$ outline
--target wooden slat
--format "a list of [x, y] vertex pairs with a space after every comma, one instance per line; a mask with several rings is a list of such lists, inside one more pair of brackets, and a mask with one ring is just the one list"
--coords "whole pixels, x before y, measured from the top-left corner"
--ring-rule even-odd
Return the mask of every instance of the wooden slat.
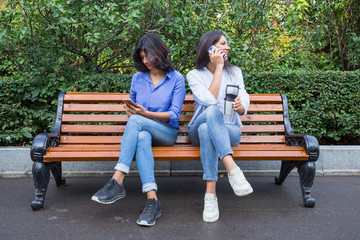
[[61, 132], [64, 133], [123, 133], [125, 130], [126, 125], [62, 125]]
[[[61, 145], [57, 147], [51, 147], [47, 148], [47, 152], [67, 152], [78, 151], [82, 152], [93, 151], [120, 151], [122, 145], [118, 144], [113, 144], [111, 145]], [[290, 151], [299, 150], [303, 152], [304, 148], [300, 146], [288, 146], [284, 144], [241, 144], [236, 147], [231, 148], [235, 151], [239, 150], [244, 151], [270, 151], [268, 150], [275, 151]], [[159, 149], [166, 151], [179, 151], [194, 150], [198, 150], [200, 147], [192, 146], [174, 146], [172, 147], [156, 147]]]
[[123, 104], [64, 104], [63, 111], [66, 112], [125, 112], [125, 108], [121, 105]]
[[[126, 123], [128, 120], [128, 116], [124, 114], [118, 115], [120, 114], [63, 114], [62, 118], [62, 122], [65, 123], [117, 123]], [[180, 115], [179, 123], [180, 122], [189, 122], [193, 116], [194, 115]], [[255, 122], [258, 120], [254, 119], [251, 121]]]
[[240, 143], [285, 143], [285, 136], [278, 135], [280, 136], [242, 136], [241, 139]]
[[285, 132], [285, 130], [284, 125], [244, 125], [241, 129], [242, 133], [280, 133]]
[[176, 139], [176, 144], [191, 144], [190, 140], [189, 140], [188, 136], [178, 136], [177, 141]]
[[178, 133], [182, 133], [187, 134], [188, 130], [188, 127], [186, 126], [179, 126]]
[[[63, 109], [65, 113], [68, 112], [125, 112], [125, 109], [122, 104], [64, 104], [64, 108]], [[255, 112], [282, 112], [283, 108], [281, 104], [272, 105], [268, 104], [251, 104], [248, 109], [248, 113]], [[181, 112], [193, 112], [195, 108], [195, 106], [191, 104], [183, 104]]]
[[[127, 123], [128, 119], [127, 115], [123, 114], [67, 114], [63, 114], [62, 119], [62, 123], [87, 123], [85, 122], [92, 123], [107, 123], [105, 122], [112, 123]], [[283, 114], [263, 114], [265, 115], [256, 114], [252, 115], [248, 114], [249, 115], [240, 116], [240, 118], [243, 123], [250, 122], [283, 122]], [[194, 115], [185, 115], [181, 114], [180, 117], [179, 122], [189, 122]]]
[[[120, 112], [125, 112], [125, 107], [124, 109], [123, 104], [64, 104], [63, 110], [65, 113], [70, 112]], [[190, 104], [183, 104], [182, 108], [182, 112], [193, 112], [194, 110], [194, 105]]]
[[65, 152], [76, 151], [83, 151], [81, 152], [90, 151], [120, 151], [120, 144], [112, 144], [106, 145], [102, 144], [90, 145], [85, 145], [75, 144], [73, 145], [67, 144], [63, 145], [60, 145], [56, 147], [49, 147], [47, 148], [47, 152], [60, 152], [67, 151]]
[[65, 123], [70, 123], [74, 122], [81, 123], [95, 123], [93, 122], [100, 123], [107, 123], [105, 122], [112, 123], [126, 123], [128, 120], [128, 116], [124, 114], [121, 115], [109, 114], [63, 114], [62, 118], [62, 122]]
[[[114, 161], [118, 160], [120, 153], [119, 151], [108, 151], [104, 152], [51, 152], [47, 153], [44, 157], [44, 162], [53, 161]], [[293, 160], [295, 161], [306, 160], [309, 156], [303, 151], [238, 151], [234, 150], [234, 160]], [[154, 160], [200, 160], [200, 149], [192, 150], [192, 149], [180, 151], [171, 151], [159, 149], [155, 147], [153, 149]]]
[[253, 103], [282, 103], [282, 99], [280, 95], [278, 94], [250, 94], [250, 102]]
[[114, 103], [121, 103], [122, 99], [129, 98], [129, 93], [105, 93], [107, 94], [101, 93], [78, 93], [68, 92], [64, 97], [64, 102], [66, 103], [70, 102], [83, 103], [96, 103], [98, 102], [105, 103], [109, 102]]
[[192, 94], [186, 94], [184, 101], [184, 103], [194, 103], [194, 99]]
[[[65, 94], [64, 98], [64, 102], [67, 103], [122, 103], [122, 99], [129, 98], [129, 93], [101, 93], [75, 92], [69, 92]], [[184, 103], [193, 103], [194, 101], [192, 94], [187, 94], [184, 99]]]
[[251, 104], [248, 109], [248, 111], [249, 113], [254, 112], [281, 112], [283, 111], [283, 107], [282, 104]]
[[[61, 136], [60, 141], [61, 144], [108, 144], [121, 143], [122, 136]], [[177, 144], [190, 144], [190, 141], [187, 136], [178, 136], [177, 140], [176, 141]]]
[[[107, 144], [120, 143], [122, 138], [122, 136], [61, 136], [60, 141], [61, 144], [69, 143], [70, 144]], [[246, 143], [244, 144], [251, 143], [285, 143], [285, 137], [281, 135], [277, 136], [242, 136], [241, 139], [241, 143]], [[190, 142], [188, 138], [188, 136], [178, 136], [176, 143], [179, 144], [189, 144]]]
[[[100, 93], [78, 92], [67, 92], [64, 97], [64, 102], [67, 103], [71, 102], [82, 103], [86, 103], [107, 102], [120, 103], [125, 98], [129, 98], [129, 93]], [[281, 103], [282, 101], [280, 94], [249, 94], [250, 101], [254, 103]], [[188, 103], [194, 102], [193, 95], [191, 94], [186, 94], [184, 102]]]
[[190, 122], [191, 118], [192, 120], [193, 114], [189, 115], [185, 115], [183, 114], [181, 115], [180, 116], [179, 122], [181, 123], [184, 122]]
[[234, 151], [234, 160], [274, 160], [295, 161], [299, 161], [304, 160], [306, 161], [309, 157], [306, 153], [306, 151]]
[[61, 144], [69, 143], [74, 144], [108, 144], [119, 143], [121, 142], [122, 136], [61, 136], [60, 141]]
[[[288, 146], [285, 144], [239, 144], [241, 145], [234, 147], [230, 147], [235, 151], [239, 150], [258, 151], [305, 151], [304, 147], [298, 146]], [[184, 146], [180, 145], [174, 145], [176, 146], [168, 147], [155, 147], [158, 149], [172, 151], [186, 151], [187, 149], [191, 150], [195, 150], [201, 148], [197, 146], [188, 145]], [[70, 149], [72, 148], [71, 146]]]
[[[124, 133], [126, 126], [127, 125], [67, 125], [63, 124], [61, 130], [62, 133], [74, 133], [81, 134], [98, 133], [111, 134], [115, 134]], [[189, 131], [188, 130], [187, 126], [179, 126], [178, 134], [179, 133], [186, 133]], [[277, 131], [272, 131], [275, 132]]]
[[[61, 132], [64, 133], [78, 133], [78, 134], [82, 133], [86, 134], [87, 133], [109, 133], [107, 134], [114, 133], [122, 133], [125, 131], [126, 125], [62, 125]], [[284, 125], [246, 125], [241, 128], [242, 133], [278, 133], [285, 132], [284, 127]], [[179, 133], [186, 133], [189, 131], [188, 130], [187, 126], [180, 126], [178, 132]]]
[[240, 118], [243, 123], [250, 122], [282, 122], [284, 121], [283, 116], [282, 114], [263, 114], [265, 115], [259, 114], [249, 114], [241, 116], [240, 117]]

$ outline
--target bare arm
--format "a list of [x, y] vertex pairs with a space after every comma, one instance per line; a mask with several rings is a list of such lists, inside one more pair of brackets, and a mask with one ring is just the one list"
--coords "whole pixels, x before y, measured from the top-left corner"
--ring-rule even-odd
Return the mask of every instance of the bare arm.
[[210, 91], [213, 96], [217, 99], [219, 92], [221, 84], [222, 74], [223, 73], [224, 61], [223, 57], [224, 53], [220, 50], [216, 49], [214, 49], [210, 55], [210, 59], [211, 61], [208, 65], [209, 70], [213, 73], [213, 77], [212, 82], [208, 90]]

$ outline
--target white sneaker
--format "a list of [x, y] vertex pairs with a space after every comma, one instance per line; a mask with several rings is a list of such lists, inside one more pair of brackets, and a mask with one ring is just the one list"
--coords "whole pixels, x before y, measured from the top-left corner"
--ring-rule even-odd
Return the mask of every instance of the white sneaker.
[[218, 220], [219, 216], [218, 202], [217, 199], [214, 194], [210, 193], [206, 193], [204, 199], [204, 203], [203, 220], [206, 222], [214, 222]]
[[230, 175], [228, 176], [230, 184], [233, 189], [233, 190], [237, 196], [245, 196], [250, 194], [254, 191], [253, 190], [251, 186], [245, 178], [244, 174], [243, 173], [240, 169], [241, 168], [237, 167], [230, 170]]

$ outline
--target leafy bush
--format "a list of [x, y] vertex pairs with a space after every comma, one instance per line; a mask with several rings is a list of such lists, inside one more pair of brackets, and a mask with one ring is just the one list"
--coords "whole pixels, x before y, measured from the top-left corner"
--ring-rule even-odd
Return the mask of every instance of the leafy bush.
[[0, 123], [0, 145], [28, 145], [34, 136], [41, 132], [48, 132], [52, 130], [57, 106], [57, 97], [60, 92], [65, 91], [100, 92], [129, 92], [131, 80], [131, 75], [109, 74], [97, 74], [81, 77], [78, 80], [70, 81], [62, 77], [58, 77], [54, 74], [51, 74], [47, 77], [28, 77], [24, 76], [17, 79], [8, 78], [0, 78], [0, 96], [1, 100]]
[[134, 1], [130, 0], [112, 1], [13, 0], [0, 2], [0, 74], [5, 77], [22, 72], [35, 72], [44, 75], [68, 68], [72, 65], [80, 66], [87, 74], [113, 71], [126, 73], [131, 63], [133, 48], [137, 39], [146, 32], [154, 32], [161, 36], [172, 51], [171, 55], [176, 68], [182, 71], [192, 68], [192, 62], [195, 58], [197, 44], [202, 33], [213, 30], [222, 30], [226, 35], [232, 50], [232, 62], [247, 70], [256, 71], [265, 71], [275, 69], [340, 70], [355, 70], [360, 68], [359, 48], [360, 44], [360, 31], [359, 26], [360, 6], [359, 1], [345, 0], [321, 1], [281, 1], [275, 0], [261, 1], [239, 0], [186, 1], [174, 0], [170, 1], [152, 0]]
[[244, 79], [249, 93], [280, 93], [284, 94], [288, 97], [291, 122], [294, 132], [311, 134], [317, 137], [322, 144], [360, 144], [360, 71], [350, 72], [332, 71], [320, 72], [290, 71], [287, 72], [255, 73], [244, 73]]
[[[291, 121], [294, 132], [311, 134], [317, 137], [322, 144], [360, 144], [360, 71], [352, 72], [329, 71], [323, 72], [289, 71], [287, 72], [268, 72], [258, 73], [244, 72], [245, 85], [249, 93], [284, 93], [288, 98]], [[1, 100], [0, 123], [0, 145], [29, 145], [34, 136], [41, 132], [48, 132], [52, 130], [56, 109], [58, 94], [62, 91], [103, 92], [128, 92], [130, 87], [131, 75], [111, 74], [98, 74], [81, 76], [75, 70], [71, 80], [51, 74], [46, 77], [37, 77], [25, 76], [14, 79], [8, 77], [0, 79], [0, 96]], [[186, 92], [190, 93], [189, 87]]]

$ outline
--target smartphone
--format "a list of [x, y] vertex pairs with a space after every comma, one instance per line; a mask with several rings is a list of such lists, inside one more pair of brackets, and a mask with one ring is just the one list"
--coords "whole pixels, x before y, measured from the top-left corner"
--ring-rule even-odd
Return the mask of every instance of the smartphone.
[[130, 98], [127, 98], [122, 100], [124, 102], [122, 103], [133, 105], [131, 106], [138, 107], [136, 104], [136, 103], [133, 102]]
[[[212, 45], [208, 48], [208, 52], [210, 55], [214, 48], [215, 49], [219, 49], [213, 45]], [[223, 59], [226, 59], [227, 55], [225, 53], [223, 56]]]
[[218, 48], [213, 45], [211, 45], [208, 49], [208, 53], [211, 54], [211, 52], [214, 50], [212, 49], [216, 49]]

